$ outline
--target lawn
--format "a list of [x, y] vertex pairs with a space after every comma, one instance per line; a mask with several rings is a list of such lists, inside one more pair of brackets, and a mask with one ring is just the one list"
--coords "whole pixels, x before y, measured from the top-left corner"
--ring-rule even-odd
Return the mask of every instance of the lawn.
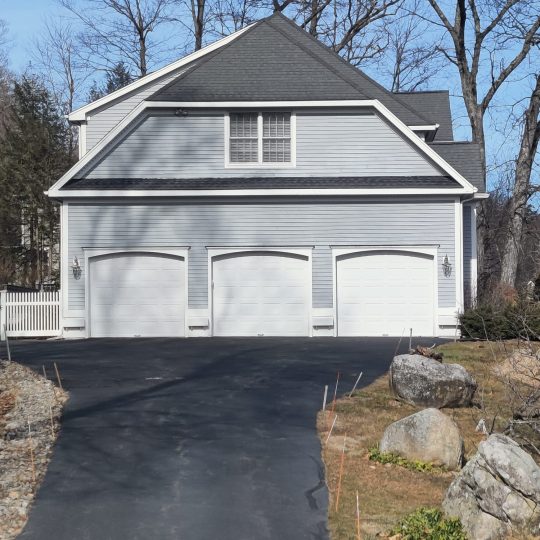
[[[391, 464], [384, 465], [368, 459], [368, 450], [377, 445], [386, 427], [391, 423], [422, 409], [399, 402], [391, 395], [386, 374], [354, 394], [351, 398], [345, 397], [335, 403], [337, 418], [330, 440], [326, 441], [333, 418], [330, 405], [325, 413], [321, 411], [318, 417], [318, 426], [323, 448], [323, 457], [330, 496], [329, 520], [332, 540], [356, 539], [356, 493], [358, 490], [362, 539], [367, 539], [388, 531], [405, 515], [422, 506], [439, 507], [447, 488], [456, 473], [439, 470], [420, 472]], [[519, 347], [516, 342], [491, 343], [485, 342], [460, 342], [444, 344], [438, 348], [444, 355], [444, 362], [462, 364], [478, 380], [477, 407], [460, 409], [442, 409], [459, 425], [464, 441], [466, 458], [472, 456], [485, 436], [475, 429], [482, 417], [488, 428], [496, 431], [504, 426], [510, 412], [510, 402], [506, 388], [495, 369]], [[336, 504], [342, 453], [345, 442], [345, 450], [339, 504]]]

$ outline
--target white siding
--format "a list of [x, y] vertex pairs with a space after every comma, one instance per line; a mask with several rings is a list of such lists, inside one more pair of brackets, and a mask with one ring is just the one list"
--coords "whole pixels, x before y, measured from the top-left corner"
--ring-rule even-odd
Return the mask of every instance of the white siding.
[[268, 168], [224, 168], [224, 113], [215, 111], [203, 112], [190, 112], [187, 117], [177, 117], [172, 110], [151, 113], [130, 130], [100, 161], [95, 160], [87, 166], [82, 174], [92, 178], [183, 178], [206, 177], [301, 176], [422, 176], [437, 175], [441, 172], [414, 147], [376, 114], [338, 112], [298, 112], [296, 136], [296, 167]]
[[[162, 203], [70, 203], [68, 214], [69, 262], [75, 255], [84, 261], [84, 248], [155, 247], [190, 247], [188, 277], [189, 284], [188, 299], [190, 308], [207, 308], [208, 255], [207, 247], [313, 246], [313, 307], [333, 307], [333, 280], [331, 247], [371, 245], [425, 245], [438, 246], [439, 287], [438, 291], [439, 307], [455, 307], [455, 271], [449, 279], [443, 276], [441, 269], [442, 260], [446, 254], [455, 268], [454, 245], [454, 199], [413, 199], [375, 200], [350, 197], [346, 199], [291, 199], [289, 203], [279, 199], [262, 201], [197, 201]], [[84, 274], [77, 281], [69, 271], [68, 301], [70, 310], [84, 309]]]
[[174, 78], [182, 74], [187, 69], [184, 67], [165, 76], [160, 79], [151, 83], [127, 96], [122, 97], [117, 100], [90, 114], [87, 119], [86, 136], [86, 151], [88, 151], [126, 116], [142, 101], [170, 82]]

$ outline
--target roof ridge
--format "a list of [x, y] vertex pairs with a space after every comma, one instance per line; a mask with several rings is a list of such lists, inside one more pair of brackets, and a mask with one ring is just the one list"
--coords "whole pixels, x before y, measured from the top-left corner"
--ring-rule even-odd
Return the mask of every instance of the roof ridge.
[[[262, 20], [263, 21], [280, 34], [318, 62], [322, 64], [331, 71], [338, 77], [350, 86], [364, 95], [366, 94], [360, 90], [357, 85], [343, 77], [340, 73], [327, 62], [319, 58], [310, 51], [302, 44], [295, 40], [271, 23], [271, 19], [279, 15], [279, 16], [293, 25], [296, 30], [301, 29], [290, 20], [279, 12], [275, 12], [272, 16]], [[310, 37], [314, 39], [317, 43], [321, 43], [307, 32], [304, 32]], [[370, 96], [365, 96], [371, 98]]]
[[266, 21], [267, 18], [261, 19], [252, 24], [247, 28], [245, 32], [236, 39], [231, 41], [225, 45], [209, 53], [202, 57], [201, 61], [186, 69], [179, 77], [175, 77], [168, 83], [151, 94], [147, 99], [151, 101], [154, 96], [159, 93], [166, 90], [193, 73], [202, 66], [225, 50], [234, 43], [240, 40], [245, 36], [252, 32], [256, 28]]
[[432, 90], [425, 90], [405, 91], [400, 91], [392, 92], [392, 94], [406, 94], [410, 95], [426, 93], [445, 93], [449, 94], [449, 90], [445, 89], [434, 89]]
[[[360, 69], [354, 66], [342, 57], [335, 51], [312, 35], [300, 27], [293, 21], [280, 12], [276, 12], [268, 19], [280, 17], [296, 30], [300, 30], [304, 32], [304, 34], [321, 48], [334, 56], [350, 70], [354, 71], [355, 75], [360, 76], [364, 78], [394, 99], [405, 108], [416, 115], [428, 124], [432, 123], [415, 109], [413, 109], [406, 103], [394, 95], [394, 93], [390, 91], [381, 84], [366, 74]], [[354, 86], [358, 90], [360, 90], [356, 84], [346, 81]]]

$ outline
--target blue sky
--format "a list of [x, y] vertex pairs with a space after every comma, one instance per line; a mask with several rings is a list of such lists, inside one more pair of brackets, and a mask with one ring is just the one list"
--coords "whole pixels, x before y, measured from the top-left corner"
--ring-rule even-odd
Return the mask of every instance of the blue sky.
[[58, 7], [55, 0], [0, 0], [0, 18], [4, 19], [9, 24], [10, 52], [10, 59], [11, 67], [17, 71], [22, 71], [28, 65], [30, 49], [34, 36], [39, 35], [46, 17], [58, 12]]

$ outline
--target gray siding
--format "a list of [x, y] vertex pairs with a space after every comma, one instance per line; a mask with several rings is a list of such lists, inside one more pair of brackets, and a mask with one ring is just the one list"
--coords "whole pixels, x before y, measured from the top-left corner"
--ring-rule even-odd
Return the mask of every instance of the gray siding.
[[[70, 203], [68, 217], [69, 261], [75, 256], [84, 261], [83, 248], [167, 247], [189, 246], [189, 306], [193, 308], [206, 308], [208, 295], [207, 247], [266, 246], [313, 246], [313, 306], [323, 308], [333, 306], [333, 293], [331, 247], [363, 245], [439, 245], [439, 307], [455, 307], [455, 291], [454, 272], [451, 278], [445, 278], [441, 271], [441, 261], [447, 253], [454, 268], [454, 203], [453, 199], [423, 200], [405, 198], [392, 200], [349, 198], [341, 200], [297, 199], [288, 203], [278, 199], [261, 201], [191, 201], [171, 203]], [[84, 309], [84, 273], [78, 281], [69, 273], [68, 299], [70, 309]]]
[[139, 104], [168, 83], [174, 78], [182, 74], [188, 68], [184, 67], [159, 79], [153, 82], [131, 94], [123, 97], [109, 105], [97, 110], [96, 112], [92, 112], [87, 121], [86, 136], [86, 150], [88, 151], [92, 148], [112, 129]]
[[296, 149], [296, 167], [277, 168], [224, 168], [224, 112], [192, 112], [186, 117], [175, 117], [172, 110], [152, 113], [131, 130], [99, 163], [93, 162], [80, 174], [92, 178], [179, 178], [212, 177], [287, 176], [381, 176], [437, 175], [441, 172], [382, 119], [373, 114], [334, 112], [302, 112], [297, 114]]

